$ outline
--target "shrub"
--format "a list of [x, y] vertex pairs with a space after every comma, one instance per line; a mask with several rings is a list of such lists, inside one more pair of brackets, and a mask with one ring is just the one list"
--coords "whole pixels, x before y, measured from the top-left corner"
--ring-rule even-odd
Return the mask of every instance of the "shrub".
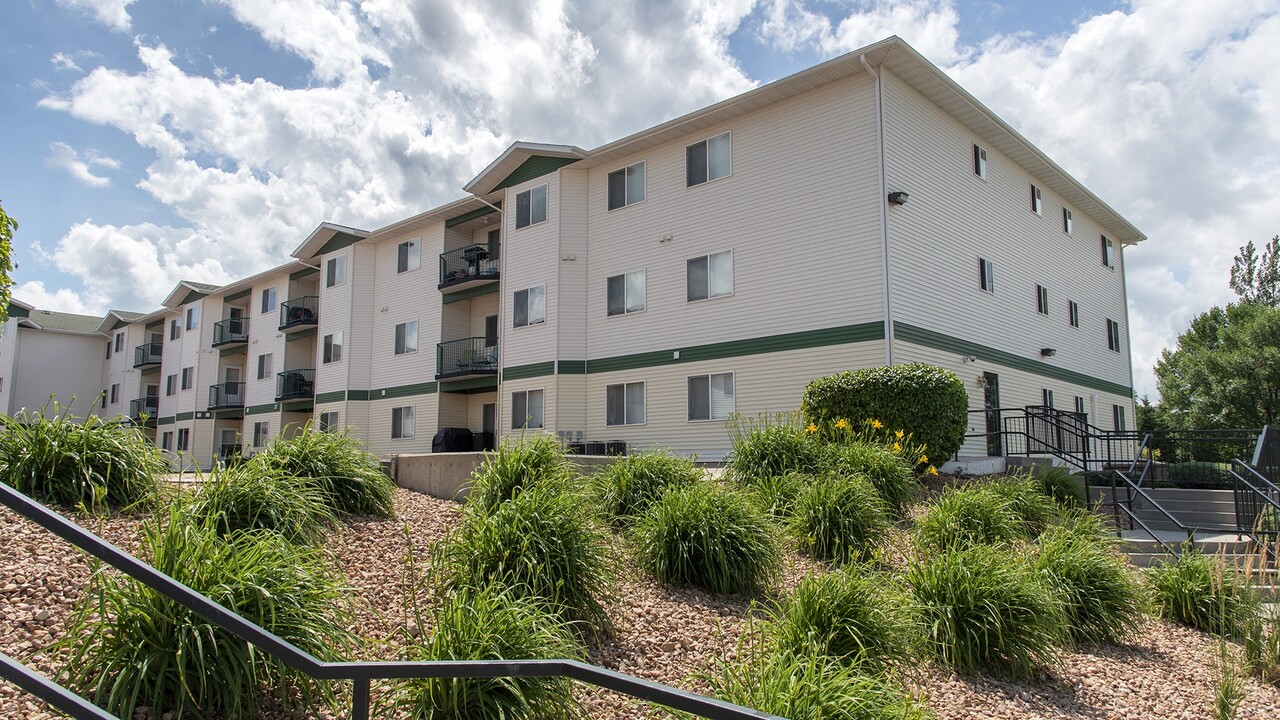
[[1218, 557], [1206, 555], [1185, 545], [1179, 558], [1149, 568], [1147, 572], [1155, 603], [1163, 617], [1204, 631], [1231, 637], [1241, 637], [1257, 610], [1258, 599], [1255, 592], [1241, 581], [1235, 569]]
[[829, 475], [817, 479], [804, 489], [797, 500], [790, 522], [790, 528], [800, 547], [819, 559], [849, 561], [864, 560], [889, 526], [886, 506], [869, 480], [860, 475]]
[[1124, 630], [1140, 617], [1142, 610], [1142, 596], [1125, 563], [1112, 549], [1112, 540], [1104, 535], [1097, 519], [1090, 515], [1080, 515], [1066, 524], [1052, 527], [1040, 536], [1033, 567], [1058, 594], [1063, 603], [1068, 632], [1077, 642], [1114, 643], [1120, 640]]
[[884, 670], [894, 663], [906, 660], [912, 653], [909, 615], [905, 596], [896, 589], [890, 578], [851, 566], [842, 570], [807, 578], [798, 584], [793, 594], [770, 612], [766, 632], [777, 652], [794, 657], [816, 654], [829, 656], [864, 669]]
[[747, 493], [767, 515], [776, 519], [784, 519], [791, 516], [800, 495], [815, 480], [814, 476], [794, 471], [782, 474], [748, 479], [738, 478]]
[[377, 458], [365, 451], [355, 439], [343, 433], [320, 431], [309, 422], [292, 438], [277, 438], [245, 464], [247, 471], [300, 478], [320, 492], [334, 513], [383, 517], [394, 517], [393, 501], [395, 486], [383, 471]]
[[437, 547], [452, 587], [475, 587], [498, 583], [506, 586], [516, 595], [541, 597], [568, 620], [582, 621], [595, 633], [604, 637], [613, 632], [604, 606], [610, 595], [614, 570], [608, 551], [609, 541], [581, 499], [552, 487], [535, 487], [526, 490], [488, 512], [470, 511], [464, 523]]
[[1064, 506], [1070, 508], [1084, 507], [1086, 501], [1083, 476], [1073, 473], [1067, 468], [1059, 466], [1037, 471], [1035, 477], [1038, 482], [1042, 493]]
[[210, 521], [223, 536], [245, 530], [266, 530], [276, 532], [293, 542], [318, 542], [324, 530], [337, 518], [323, 494], [299, 478], [269, 474], [257, 466], [240, 465], [218, 471], [196, 491], [193, 497], [183, 505], [184, 517], [199, 522]]
[[559, 487], [564, 487], [573, 476], [573, 466], [565, 456], [563, 446], [557, 438], [542, 434], [535, 434], [524, 439], [504, 438], [496, 451], [488, 454], [473, 476], [473, 483], [467, 499], [468, 506], [484, 512], [491, 511], [504, 502], [510, 500], [527, 488], [547, 484]]
[[67, 507], [83, 506], [92, 512], [150, 502], [158, 491], [160, 475], [167, 471], [167, 465], [160, 452], [137, 427], [91, 416], [82, 419], [71, 416], [69, 407], [63, 408], [54, 402], [51, 410], [46, 406], [34, 414], [23, 410], [13, 417], [0, 415], [0, 479], [21, 492], [43, 501]]
[[[549, 659], [582, 659], [583, 653], [570, 624], [534, 598], [517, 596], [498, 584], [478, 589], [461, 588], [450, 595], [432, 614], [433, 635], [424, 643], [408, 646], [405, 659], [419, 661]], [[584, 712], [573, 696], [573, 681], [564, 677], [540, 678], [447, 678], [415, 679], [396, 684], [383, 699], [379, 716], [404, 713], [413, 718], [505, 718], [509, 720], [585, 717]]]
[[1043, 492], [1039, 483], [1033, 475], [1011, 475], [994, 478], [979, 486], [983, 491], [997, 495], [1005, 499], [1021, 523], [1023, 535], [1029, 538], [1037, 537], [1055, 518], [1056, 510], [1053, 500]]
[[815, 379], [805, 389], [801, 405], [805, 421], [821, 425], [843, 419], [856, 422], [869, 418], [879, 420], [890, 428], [903, 430], [924, 446], [929, 456], [943, 462], [959, 449], [967, 426], [968, 396], [960, 379], [951, 371], [920, 363], [913, 363], [846, 372]]
[[824, 464], [832, 471], [843, 474], [863, 474], [870, 480], [890, 511], [900, 518], [905, 510], [919, 495], [920, 485], [913, 471], [912, 465], [896, 452], [884, 445], [855, 442], [847, 444], [833, 444], [825, 447]]
[[[282, 704], [295, 707], [310, 704], [318, 697], [333, 703], [332, 689], [309, 678], [133, 579], [100, 570], [94, 573], [60, 645], [70, 651], [66, 671], [70, 682], [95, 703], [122, 717], [133, 717], [137, 706], [153, 706], [157, 717], [165, 711], [254, 718], [260, 698], [274, 690]], [[350, 592], [339, 574], [328, 566], [318, 548], [292, 544], [276, 533], [247, 531], [223, 539], [213, 523], [190, 522], [178, 505], [162, 519], [143, 526], [142, 554], [154, 567], [237, 614], [324, 660], [348, 659], [358, 639], [346, 629], [355, 623], [346, 601]]]
[[800, 423], [798, 414], [788, 413], [751, 419], [736, 415], [728, 425], [732, 446], [728, 467], [734, 477], [743, 482], [794, 472], [813, 473], [819, 469], [821, 457], [819, 446], [809, 438]]
[[962, 547], [977, 544], [1007, 544], [1024, 537], [1024, 524], [1006, 496], [979, 485], [969, 485], [961, 488], [948, 488], [917, 522], [915, 528], [915, 542], [920, 551], [934, 551], [956, 546]]
[[671, 584], [687, 584], [719, 593], [750, 592], [776, 575], [781, 555], [773, 529], [764, 513], [744, 494], [708, 482], [669, 489], [634, 525], [632, 535], [641, 567], [660, 582]]
[[692, 484], [703, 479], [703, 472], [696, 467], [692, 459], [677, 456], [661, 451], [653, 451], [622, 457], [591, 477], [590, 484], [599, 509], [607, 516], [620, 520], [642, 513], [650, 504], [659, 499], [667, 488]]

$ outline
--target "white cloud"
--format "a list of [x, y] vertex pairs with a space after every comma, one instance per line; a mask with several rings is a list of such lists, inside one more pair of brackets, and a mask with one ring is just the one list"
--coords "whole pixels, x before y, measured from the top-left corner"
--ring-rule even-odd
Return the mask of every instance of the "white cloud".
[[86, 11], [94, 15], [99, 22], [115, 30], [126, 31], [130, 28], [131, 20], [127, 10], [128, 6], [132, 4], [137, 0], [57, 0], [57, 4], [70, 8]]
[[23, 301], [39, 309], [80, 314], [96, 314], [99, 309], [89, 307], [75, 291], [65, 288], [49, 291], [42, 281], [29, 281], [16, 285], [12, 290], [12, 297]]
[[121, 166], [118, 161], [93, 151], [88, 151], [83, 160], [74, 148], [64, 142], [52, 142], [50, 146], [50, 154], [45, 159], [45, 164], [49, 167], [66, 171], [73, 177], [89, 187], [100, 188], [108, 187], [111, 182], [110, 178], [93, 174], [92, 167], [103, 167], [109, 169], [117, 169]]
[[62, 52], [57, 52], [51, 58], [50, 62], [56, 69], [66, 71], [74, 71], [79, 72], [81, 69], [72, 57]]
[[759, 31], [759, 38], [782, 50], [792, 52], [801, 49], [815, 50], [826, 56], [836, 55], [857, 49], [892, 35], [898, 35], [936, 64], [949, 65], [964, 57], [965, 51], [959, 46], [958, 15], [950, 0], [879, 0], [855, 3], [855, 11], [842, 18], [834, 19], [816, 9], [810, 9], [804, 0], [771, 0]]

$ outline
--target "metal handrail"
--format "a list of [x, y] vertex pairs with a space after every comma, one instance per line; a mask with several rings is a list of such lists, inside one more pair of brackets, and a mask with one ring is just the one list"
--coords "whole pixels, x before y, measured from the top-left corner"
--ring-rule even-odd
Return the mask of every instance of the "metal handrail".
[[119, 720], [118, 717], [105, 711], [39, 673], [27, 667], [4, 653], [0, 653], [0, 679], [8, 681], [52, 706], [78, 720]]
[[[1136, 521], [1142, 529], [1158, 543], [1177, 558], [1180, 554], [1170, 546], [1159, 538], [1149, 526], [1137, 516], [1132, 507], [1134, 493], [1147, 502], [1176, 527], [1187, 534], [1187, 543], [1194, 546], [1196, 528], [1185, 525], [1122, 471], [1114, 470], [1111, 475], [1112, 483], [1111, 502], [1114, 508], [1123, 510], [1130, 519]], [[1128, 507], [1123, 506], [1118, 499], [1118, 487], [1115, 481], [1117, 477], [1123, 480], [1129, 497], [1127, 501]]]
[[[565, 677], [626, 694], [634, 698], [715, 720], [785, 720], [777, 716], [575, 660], [476, 660], [325, 662], [282, 638], [266, 630], [90, 532], [6, 484], [0, 482], [0, 501], [10, 509], [207, 620], [316, 680], [353, 681], [351, 719], [369, 720], [370, 681], [393, 679], [521, 677]], [[111, 718], [94, 708], [80, 712], [73, 708], [57, 706], [77, 719]]]

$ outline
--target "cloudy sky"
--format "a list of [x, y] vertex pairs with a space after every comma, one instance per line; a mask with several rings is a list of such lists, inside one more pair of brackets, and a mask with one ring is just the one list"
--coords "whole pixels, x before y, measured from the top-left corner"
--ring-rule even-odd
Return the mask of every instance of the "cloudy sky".
[[526, 0], [5, 0], [0, 25], [11, 29], [0, 52], [0, 203], [22, 224], [16, 239], [16, 296], [43, 308], [79, 312], [154, 308], [179, 278], [221, 283], [278, 264], [322, 219], [370, 229], [461, 196], [461, 187], [514, 139], [595, 146], [896, 33], [903, 37], [1145, 232], [1150, 239], [1127, 253], [1136, 390], [1154, 393], [1151, 364], [1197, 312], [1233, 298], [1226, 284], [1231, 258], [1245, 241], [1264, 242], [1280, 229], [1280, 1], [1255, 1], [832, 0]]

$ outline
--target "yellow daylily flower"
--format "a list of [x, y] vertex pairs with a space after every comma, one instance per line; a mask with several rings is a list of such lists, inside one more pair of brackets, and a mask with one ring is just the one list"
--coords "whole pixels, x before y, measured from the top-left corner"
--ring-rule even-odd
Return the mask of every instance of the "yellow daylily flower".
[[892, 447], [893, 451], [895, 452], [899, 452], [903, 449], [900, 443], [895, 442]]
[[818, 428], [815, 424], [811, 423], [805, 428], [807, 433], [812, 434], [818, 432]]
[[895, 435], [896, 439], [900, 440], [904, 439], [905, 434], [904, 431], [899, 429], [895, 433]]
[[841, 429], [845, 429], [849, 428], [849, 422], [845, 419], [841, 418], [835, 424], [836, 428]]
[[885, 425], [877, 419], [871, 419], [871, 426], [875, 429], [882, 429]]
[[928, 456], [923, 454], [922, 454], [918, 462], [920, 464], [928, 463], [929, 461]]
[[927, 475], [936, 476], [939, 474], [935, 466], [930, 465], [927, 471]]

